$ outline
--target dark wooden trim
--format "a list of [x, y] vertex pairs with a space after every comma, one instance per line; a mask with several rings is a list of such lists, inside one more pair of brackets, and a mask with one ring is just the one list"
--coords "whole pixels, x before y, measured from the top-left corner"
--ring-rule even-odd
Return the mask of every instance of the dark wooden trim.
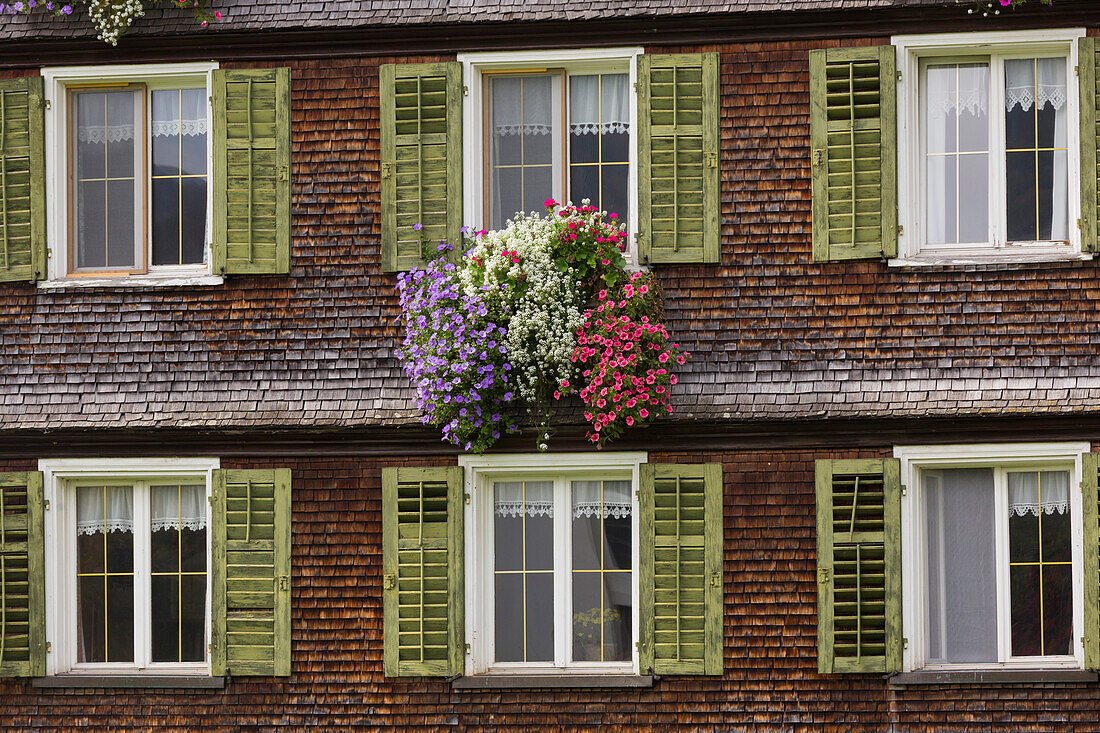
[[[790, 449], [888, 448], [900, 444], [943, 444], [973, 442], [1025, 442], [1100, 438], [1100, 413], [1061, 415], [1002, 415], [986, 417], [829, 419], [749, 422], [735, 421], [660, 422], [645, 429], [627, 432], [614, 446], [614, 450], [644, 450], [666, 452]], [[270, 456], [289, 458], [319, 456], [378, 457], [412, 455], [459, 455], [457, 448], [441, 441], [439, 431], [426, 428], [385, 426], [323, 429], [273, 426], [247, 429], [185, 429], [0, 431], [0, 458], [10, 459], [58, 457], [161, 456], [215, 455], [224, 458]], [[549, 444], [553, 452], [592, 450], [582, 425], [554, 427]], [[500, 453], [524, 453], [536, 451], [535, 430], [501, 440], [493, 449]]]
[[452, 690], [469, 690], [535, 688], [648, 688], [654, 685], [654, 676], [577, 674], [547, 675], [480, 675], [459, 677], [452, 682]]
[[922, 32], [1012, 29], [1095, 25], [1096, 17], [1090, 0], [1061, 0], [1054, 7], [1022, 9], [990, 19], [968, 14], [964, 5], [873, 9], [788, 12], [747, 12], [553, 21], [386, 25], [286, 30], [218, 31], [216, 24], [207, 32], [169, 35], [125, 35], [115, 48], [89, 36], [81, 39], [6, 41], [0, 68], [33, 67], [56, 64], [121, 63], [215, 59], [222, 60], [270, 60], [339, 57], [453, 53], [461, 51], [631, 45], [696, 45], [716, 43], [887, 36], [920, 28]]
[[1096, 672], [1084, 670], [1070, 670], [1000, 670], [978, 671], [934, 671], [916, 672], [892, 675], [888, 678], [891, 685], [898, 686], [929, 685], [960, 685], [1011, 684], [1019, 685], [1065, 683], [1089, 683], [1097, 681], [1098, 676]]
[[61, 688], [80, 689], [89, 688], [110, 689], [114, 688], [141, 689], [225, 689], [225, 677], [193, 676], [109, 675], [73, 674], [31, 678], [31, 686], [35, 688]]

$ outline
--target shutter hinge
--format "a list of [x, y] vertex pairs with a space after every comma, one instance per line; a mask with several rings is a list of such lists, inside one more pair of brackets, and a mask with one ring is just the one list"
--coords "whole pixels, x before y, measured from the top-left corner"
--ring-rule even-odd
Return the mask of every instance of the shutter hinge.
[[392, 163], [385, 162], [381, 164], [381, 178], [386, 179], [390, 178], [392, 174]]
[[52, 101], [49, 99], [44, 99], [43, 102], [44, 109], [48, 110], [52, 109]]
[[464, 650], [466, 654], [470, 654], [471, 652], [471, 646], [469, 643], [465, 643], [464, 646]]
[[1080, 66], [1075, 64], [1074, 69], [1074, 74], [1075, 76], [1079, 76]]
[[904, 496], [903, 497], [907, 495], [907, 486], [903, 484], [902, 484], [900, 488], [901, 488], [901, 496]]
[[278, 167], [278, 175], [280, 181], [289, 181], [289, 166], [286, 164], [280, 164]]
[[384, 575], [384, 579], [383, 588], [386, 590], [391, 590], [395, 588], [396, 584], [396, 578], [394, 573], [389, 573]]
[[903, 643], [903, 649], [908, 649], [908, 639], [903, 637], [902, 641]]
[[824, 160], [824, 150], [818, 149], [813, 151], [813, 165], [819, 166], [823, 164]]
[[711, 583], [710, 583], [712, 587], [721, 587], [720, 573], [714, 571], [711, 576]]
[[829, 581], [829, 577], [830, 573], [828, 567], [822, 567], [824, 568], [819, 568], [818, 573], [819, 577], [818, 580], [820, 584], [827, 584]]
[[718, 168], [718, 156], [717, 152], [705, 152], [704, 155], [707, 168]]
[[44, 499], [44, 510], [48, 511], [50, 508], [50, 500], [48, 499]]
[[215, 647], [214, 643], [210, 643], [209, 645], [208, 643], [208, 652], [213, 653]]
[[469, 88], [467, 85], [463, 85], [463, 95], [468, 97], [469, 93]]
[[46, 652], [49, 653], [52, 651], [52, 646], [50, 641], [46, 641]]
[[464, 496], [464, 500], [465, 504], [469, 505], [471, 502], [471, 496], [469, 493], [465, 493]]
[[903, 78], [902, 71], [898, 70], [896, 73], [896, 78], [898, 82], [902, 82]]
[[898, 225], [897, 230], [898, 237], [899, 236], [903, 236], [904, 234], [904, 226], [902, 225]]
[[635, 650], [641, 651], [641, 643], [640, 641], [636, 641], [634, 645]]
[[289, 575], [280, 575], [278, 579], [279, 585], [279, 589], [282, 591], [288, 591], [290, 587], [290, 580]]
[[1077, 228], [1080, 230], [1083, 226], [1083, 222], [1082, 218], [1078, 218], [1076, 221]]

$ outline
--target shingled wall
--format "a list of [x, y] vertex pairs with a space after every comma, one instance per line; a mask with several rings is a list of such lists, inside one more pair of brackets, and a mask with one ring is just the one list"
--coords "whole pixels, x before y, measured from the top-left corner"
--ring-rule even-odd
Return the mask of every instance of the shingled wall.
[[[392, 726], [424, 730], [490, 728], [580, 730], [608, 724], [638, 730], [884, 731], [922, 724], [941, 730], [983, 731], [1011, 722], [1013, 731], [1095, 730], [1100, 711], [1100, 686], [1081, 684], [892, 687], [877, 676], [819, 676], [816, 671], [816, 593], [813, 472], [815, 458], [884, 456], [888, 451], [839, 454], [794, 450], [703, 454], [654, 454], [655, 461], [721, 461], [724, 465], [725, 496], [724, 617], [725, 677], [663, 678], [648, 690], [585, 690], [455, 691], [444, 681], [386, 680], [382, 672], [381, 587], [381, 468], [394, 465], [439, 465], [438, 459], [373, 460], [331, 459], [277, 461], [293, 469], [293, 675], [286, 680], [233, 678], [224, 690], [177, 691], [89, 690], [36, 690], [19, 681], [0, 681], [0, 726], [5, 730], [49, 730], [81, 726], [95, 731], [123, 727], [219, 731]], [[246, 468], [272, 465], [266, 460], [222, 462], [225, 467]], [[4, 465], [5, 471], [34, 468], [33, 462]]]
[[[716, 266], [660, 266], [671, 330], [694, 353], [673, 396], [676, 420], [899, 417], [1095, 412], [1100, 404], [1100, 267], [1096, 261], [961, 268], [895, 269], [877, 261], [819, 264], [811, 263], [808, 146], [808, 48], [836, 43], [819, 41], [653, 49], [657, 51], [721, 50], [721, 150], [722, 262]], [[293, 62], [293, 253], [290, 277], [233, 277], [213, 287], [49, 291], [24, 284], [0, 285], [0, 429], [362, 426], [418, 423], [412, 396], [393, 351], [399, 328], [393, 277], [379, 272], [378, 63], [426, 58], [324, 59]]]

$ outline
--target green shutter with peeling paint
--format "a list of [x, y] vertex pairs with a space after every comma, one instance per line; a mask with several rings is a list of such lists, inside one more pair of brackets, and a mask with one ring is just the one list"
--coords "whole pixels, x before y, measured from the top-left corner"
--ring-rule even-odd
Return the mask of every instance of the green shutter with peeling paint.
[[1084, 653], [1086, 669], [1100, 670], [1100, 525], [1100, 482], [1097, 477], [1100, 470], [1100, 454], [1090, 452], [1082, 455], [1083, 478], [1081, 487], [1082, 491], [1083, 542], [1084, 612]]
[[[462, 110], [463, 90], [461, 65], [457, 62], [386, 65], [380, 68], [382, 249], [382, 268], [389, 272], [409, 269], [423, 263], [421, 240], [434, 247], [442, 239], [453, 245], [452, 260], [461, 255], [463, 205], [462, 194]], [[412, 229], [419, 223], [421, 230]]]
[[44, 277], [46, 270], [45, 214], [46, 205], [45, 182], [43, 78], [36, 76], [0, 80], [0, 281], [31, 281]]
[[291, 668], [291, 474], [289, 469], [219, 470], [214, 472], [213, 510], [212, 645], [212, 667], [214, 675], [253, 676], [289, 676]]
[[290, 71], [287, 67], [252, 70], [215, 70], [213, 77], [213, 190], [214, 194], [213, 239], [214, 272], [221, 274], [285, 274], [289, 272], [291, 207], [290, 167], [291, 158]]
[[723, 614], [723, 533], [722, 464], [646, 464], [641, 467], [640, 520], [640, 615], [641, 625], [640, 656], [642, 670], [658, 674], [719, 675], [723, 672], [722, 620]]
[[1098, 185], [1099, 170], [1097, 157], [1098, 141], [1100, 134], [1098, 111], [1100, 107], [1100, 90], [1097, 86], [1097, 68], [1096, 39], [1090, 37], [1078, 39], [1078, 76], [1080, 96], [1080, 163], [1082, 210], [1080, 225], [1082, 251], [1100, 251], [1098, 244]]
[[900, 465], [898, 459], [872, 459], [868, 460], [818, 460], [816, 464], [818, 607], [818, 668], [821, 673], [888, 673], [900, 671], [902, 651], [901, 611]]
[[464, 657], [463, 532], [464, 497], [462, 468], [458, 467], [433, 468], [389, 468], [383, 470], [383, 639], [384, 671], [387, 676], [451, 676], [462, 673]]
[[46, 656], [43, 509], [43, 478], [40, 472], [0, 473], [0, 677], [44, 676]]
[[719, 126], [718, 53], [641, 55], [638, 60], [639, 254], [643, 263], [714, 263], [719, 261], [719, 181], [718, 130]]
[[813, 260], [828, 261], [897, 256], [896, 106], [896, 60], [893, 46], [811, 50], [810, 54], [810, 108]]

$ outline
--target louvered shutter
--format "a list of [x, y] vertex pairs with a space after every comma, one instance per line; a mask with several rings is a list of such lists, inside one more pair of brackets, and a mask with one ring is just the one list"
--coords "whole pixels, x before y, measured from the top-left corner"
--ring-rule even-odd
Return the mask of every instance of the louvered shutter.
[[291, 478], [289, 469], [266, 470], [219, 470], [214, 472], [213, 517], [213, 577], [212, 600], [213, 636], [213, 669], [215, 675], [286, 676], [290, 674], [291, 644], [290, 612]]
[[1097, 477], [1100, 472], [1100, 454], [1090, 452], [1082, 455], [1083, 478], [1081, 487], [1082, 491], [1084, 606], [1084, 659], [1086, 669], [1100, 670], [1100, 525], [1100, 482]]
[[[461, 65], [457, 62], [383, 65], [380, 71], [381, 138], [382, 266], [385, 271], [407, 270], [422, 263], [421, 238], [434, 248], [442, 239], [453, 245], [452, 260], [460, 256], [462, 237], [462, 105], [463, 91]], [[419, 231], [412, 229], [417, 223], [423, 227]]]
[[44, 129], [43, 78], [35, 76], [0, 81], [0, 281], [36, 280], [46, 272], [45, 222]]
[[1099, 174], [1097, 152], [1100, 133], [1098, 114], [1100, 107], [1100, 89], [1097, 85], [1097, 59], [1095, 38], [1081, 38], [1078, 42], [1078, 73], [1080, 96], [1080, 123], [1081, 127], [1080, 142], [1081, 148], [1080, 159], [1082, 204], [1081, 233], [1082, 251], [1100, 251], [1098, 231], [1098, 207], [1100, 203], [1098, 196], [1098, 180]]
[[215, 70], [213, 78], [213, 187], [214, 197], [213, 238], [214, 272], [221, 274], [284, 274], [289, 272], [291, 199], [290, 178], [291, 143], [290, 98], [290, 71], [287, 67], [257, 70]]
[[813, 256], [816, 262], [897, 256], [896, 103], [896, 51], [890, 46], [812, 50], [810, 54], [810, 106]]
[[460, 467], [442, 468], [393, 468], [383, 470], [383, 587], [384, 671], [387, 676], [451, 676], [462, 673], [464, 657], [463, 536], [463, 473]]
[[818, 460], [816, 466], [818, 581], [818, 668], [821, 673], [884, 673], [900, 671], [902, 648], [901, 617], [900, 467], [897, 459], [870, 460]]
[[45, 595], [44, 580], [43, 481], [41, 472], [21, 472], [17, 473], [0, 473], [0, 677], [45, 675]]
[[718, 53], [643, 56], [638, 59], [639, 254], [643, 262], [662, 263], [713, 263], [719, 261], [718, 129], [719, 120]]
[[640, 541], [641, 640], [640, 653], [642, 670], [660, 674], [722, 675], [723, 557], [722, 472], [720, 464], [647, 464], [642, 466]]

